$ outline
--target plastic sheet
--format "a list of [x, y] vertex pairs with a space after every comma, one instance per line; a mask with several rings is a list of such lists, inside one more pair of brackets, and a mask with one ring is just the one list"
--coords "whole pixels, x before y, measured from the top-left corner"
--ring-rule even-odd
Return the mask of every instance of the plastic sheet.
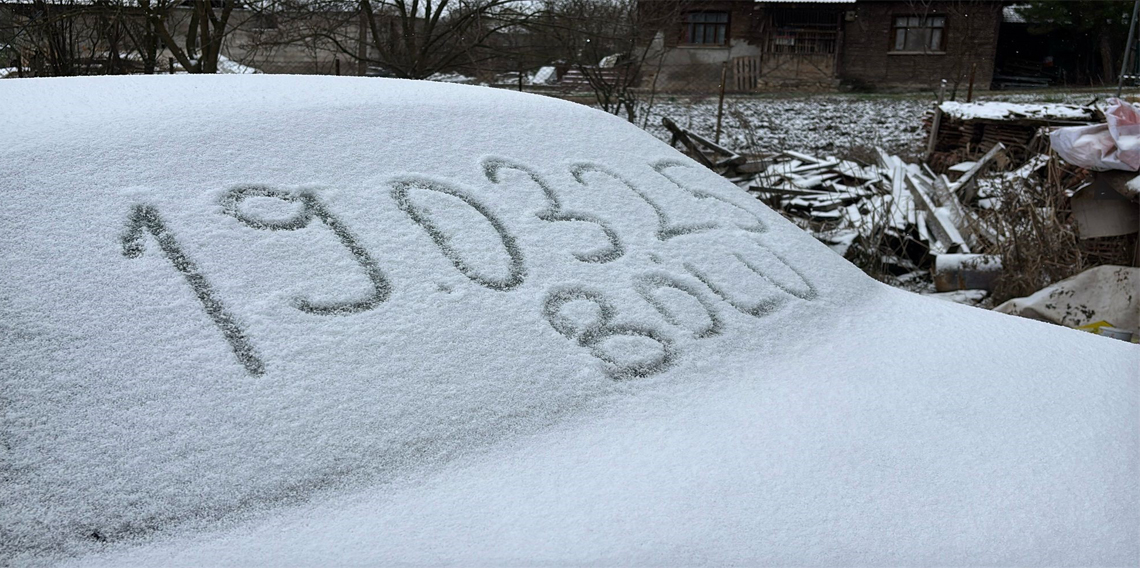
[[1140, 170], [1140, 113], [1130, 103], [1113, 98], [1108, 100], [1109, 105], [1105, 112], [1107, 122], [1103, 124], [1059, 128], [1050, 134], [1050, 141], [1053, 149], [1068, 163], [1096, 171], [1116, 170], [1135, 171]]

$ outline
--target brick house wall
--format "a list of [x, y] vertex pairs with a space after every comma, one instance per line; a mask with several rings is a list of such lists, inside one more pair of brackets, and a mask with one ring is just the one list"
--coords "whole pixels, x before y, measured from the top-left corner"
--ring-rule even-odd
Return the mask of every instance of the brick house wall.
[[[988, 89], [993, 75], [1003, 3], [998, 0], [857, 0], [853, 2], [770, 2], [747, 0], [640, 0], [638, 11], [646, 33], [641, 42], [656, 42], [661, 56], [646, 63], [646, 84], [656, 81], [656, 88], [668, 91], [714, 92], [719, 84], [722, 63], [740, 58], [755, 58], [758, 78], [748, 90], [774, 90], [835, 89], [841, 80], [850, 87], [883, 90], [935, 89], [942, 79], [964, 88], [975, 63], [975, 89]], [[775, 22], [773, 14], [787, 8], [797, 9], [834, 10], [839, 27], [838, 46], [834, 55], [791, 55], [766, 52], [767, 38]], [[898, 52], [893, 49], [893, 23], [896, 16], [945, 17], [944, 42], [939, 51]], [[730, 14], [728, 40], [724, 46], [685, 45], [682, 15], [690, 11], [722, 11]], [[730, 79], [730, 90], [741, 82]]]
[[748, 0], [641, 0], [638, 5], [638, 16], [642, 23], [642, 29], [648, 32], [642, 35], [642, 41], [648, 41], [652, 39], [654, 32], [662, 31], [665, 47], [672, 48], [683, 46], [685, 33], [682, 17], [686, 12], [729, 12], [728, 38], [730, 43], [734, 40], [742, 41], [755, 39], [759, 34], [756, 28], [762, 21], [763, 3]]
[[[929, 2], [860, 0], [850, 7], [855, 19], [845, 21], [838, 75], [844, 82], [857, 87], [880, 88], [935, 88], [943, 78], [952, 86], [959, 83], [964, 89], [972, 67], [976, 64], [975, 89], [988, 89], [993, 75], [1002, 11], [1000, 2], [977, 0], [950, 0]], [[945, 51], [929, 53], [897, 52], [893, 50], [892, 25], [896, 16], [945, 16]]]

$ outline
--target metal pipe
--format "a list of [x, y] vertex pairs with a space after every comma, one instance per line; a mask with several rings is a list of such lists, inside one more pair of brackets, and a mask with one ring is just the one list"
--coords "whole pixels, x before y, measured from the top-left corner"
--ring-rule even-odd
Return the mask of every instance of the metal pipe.
[[1118, 86], [1116, 92], [1116, 98], [1121, 97], [1125, 73], [1134, 44], [1138, 12], [1140, 12], [1140, 0], [1135, 0], [1131, 18], [1128, 39], [1126, 43], [1121, 69], [1118, 80]]

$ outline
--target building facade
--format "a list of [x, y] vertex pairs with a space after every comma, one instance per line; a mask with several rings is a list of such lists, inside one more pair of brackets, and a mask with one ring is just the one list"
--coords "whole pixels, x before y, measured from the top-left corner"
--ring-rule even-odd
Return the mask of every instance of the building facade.
[[645, 82], [661, 90], [707, 92], [717, 89], [724, 75], [728, 91], [745, 92], [794, 88], [801, 90], [893, 90], [934, 88], [943, 80], [959, 86], [972, 80], [977, 88], [988, 88], [992, 79], [1002, 13], [1002, 2], [986, 0], [825, 0], [809, 2], [733, 0], [641, 0], [639, 12], [648, 29], [644, 37], [652, 54], [645, 67]]

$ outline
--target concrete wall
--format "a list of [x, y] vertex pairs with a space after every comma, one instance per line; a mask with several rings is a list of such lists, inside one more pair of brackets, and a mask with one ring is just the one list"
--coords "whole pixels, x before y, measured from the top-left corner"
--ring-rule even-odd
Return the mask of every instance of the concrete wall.
[[[715, 92], [719, 87], [723, 62], [731, 62], [732, 58], [759, 55], [761, 48], [749, 44], [742, 40], [730, 40], [730, 46], [723, 47], [680, 46], [666, 51], [660, 67], [657, 88], [664, 91], [691, 92]], [[650, 62], [645, 70], [651, 73], [657, 70], [655, 62]]]
[[[680, 92], [717, 92], [720, 83], [722, 64], [736, 57], [760, 55], [760, 47], [756, 40], [758, 23], [764, 21], [761, 5], [749, 0], [728, 0], [682, 3], [651, 0], [642, 4], [642, 17], [652, 21], [655, 33], [654, 46], [658, 56], [649, 58], [643, 68], [644, 83], [648, 86], [656, 79], [655, 85], [658, 90]], [[729, 13], [727, 46], [688, 45], [684, 43], [685, 31], [682, 15], [688, 11], [724, 11]]]

